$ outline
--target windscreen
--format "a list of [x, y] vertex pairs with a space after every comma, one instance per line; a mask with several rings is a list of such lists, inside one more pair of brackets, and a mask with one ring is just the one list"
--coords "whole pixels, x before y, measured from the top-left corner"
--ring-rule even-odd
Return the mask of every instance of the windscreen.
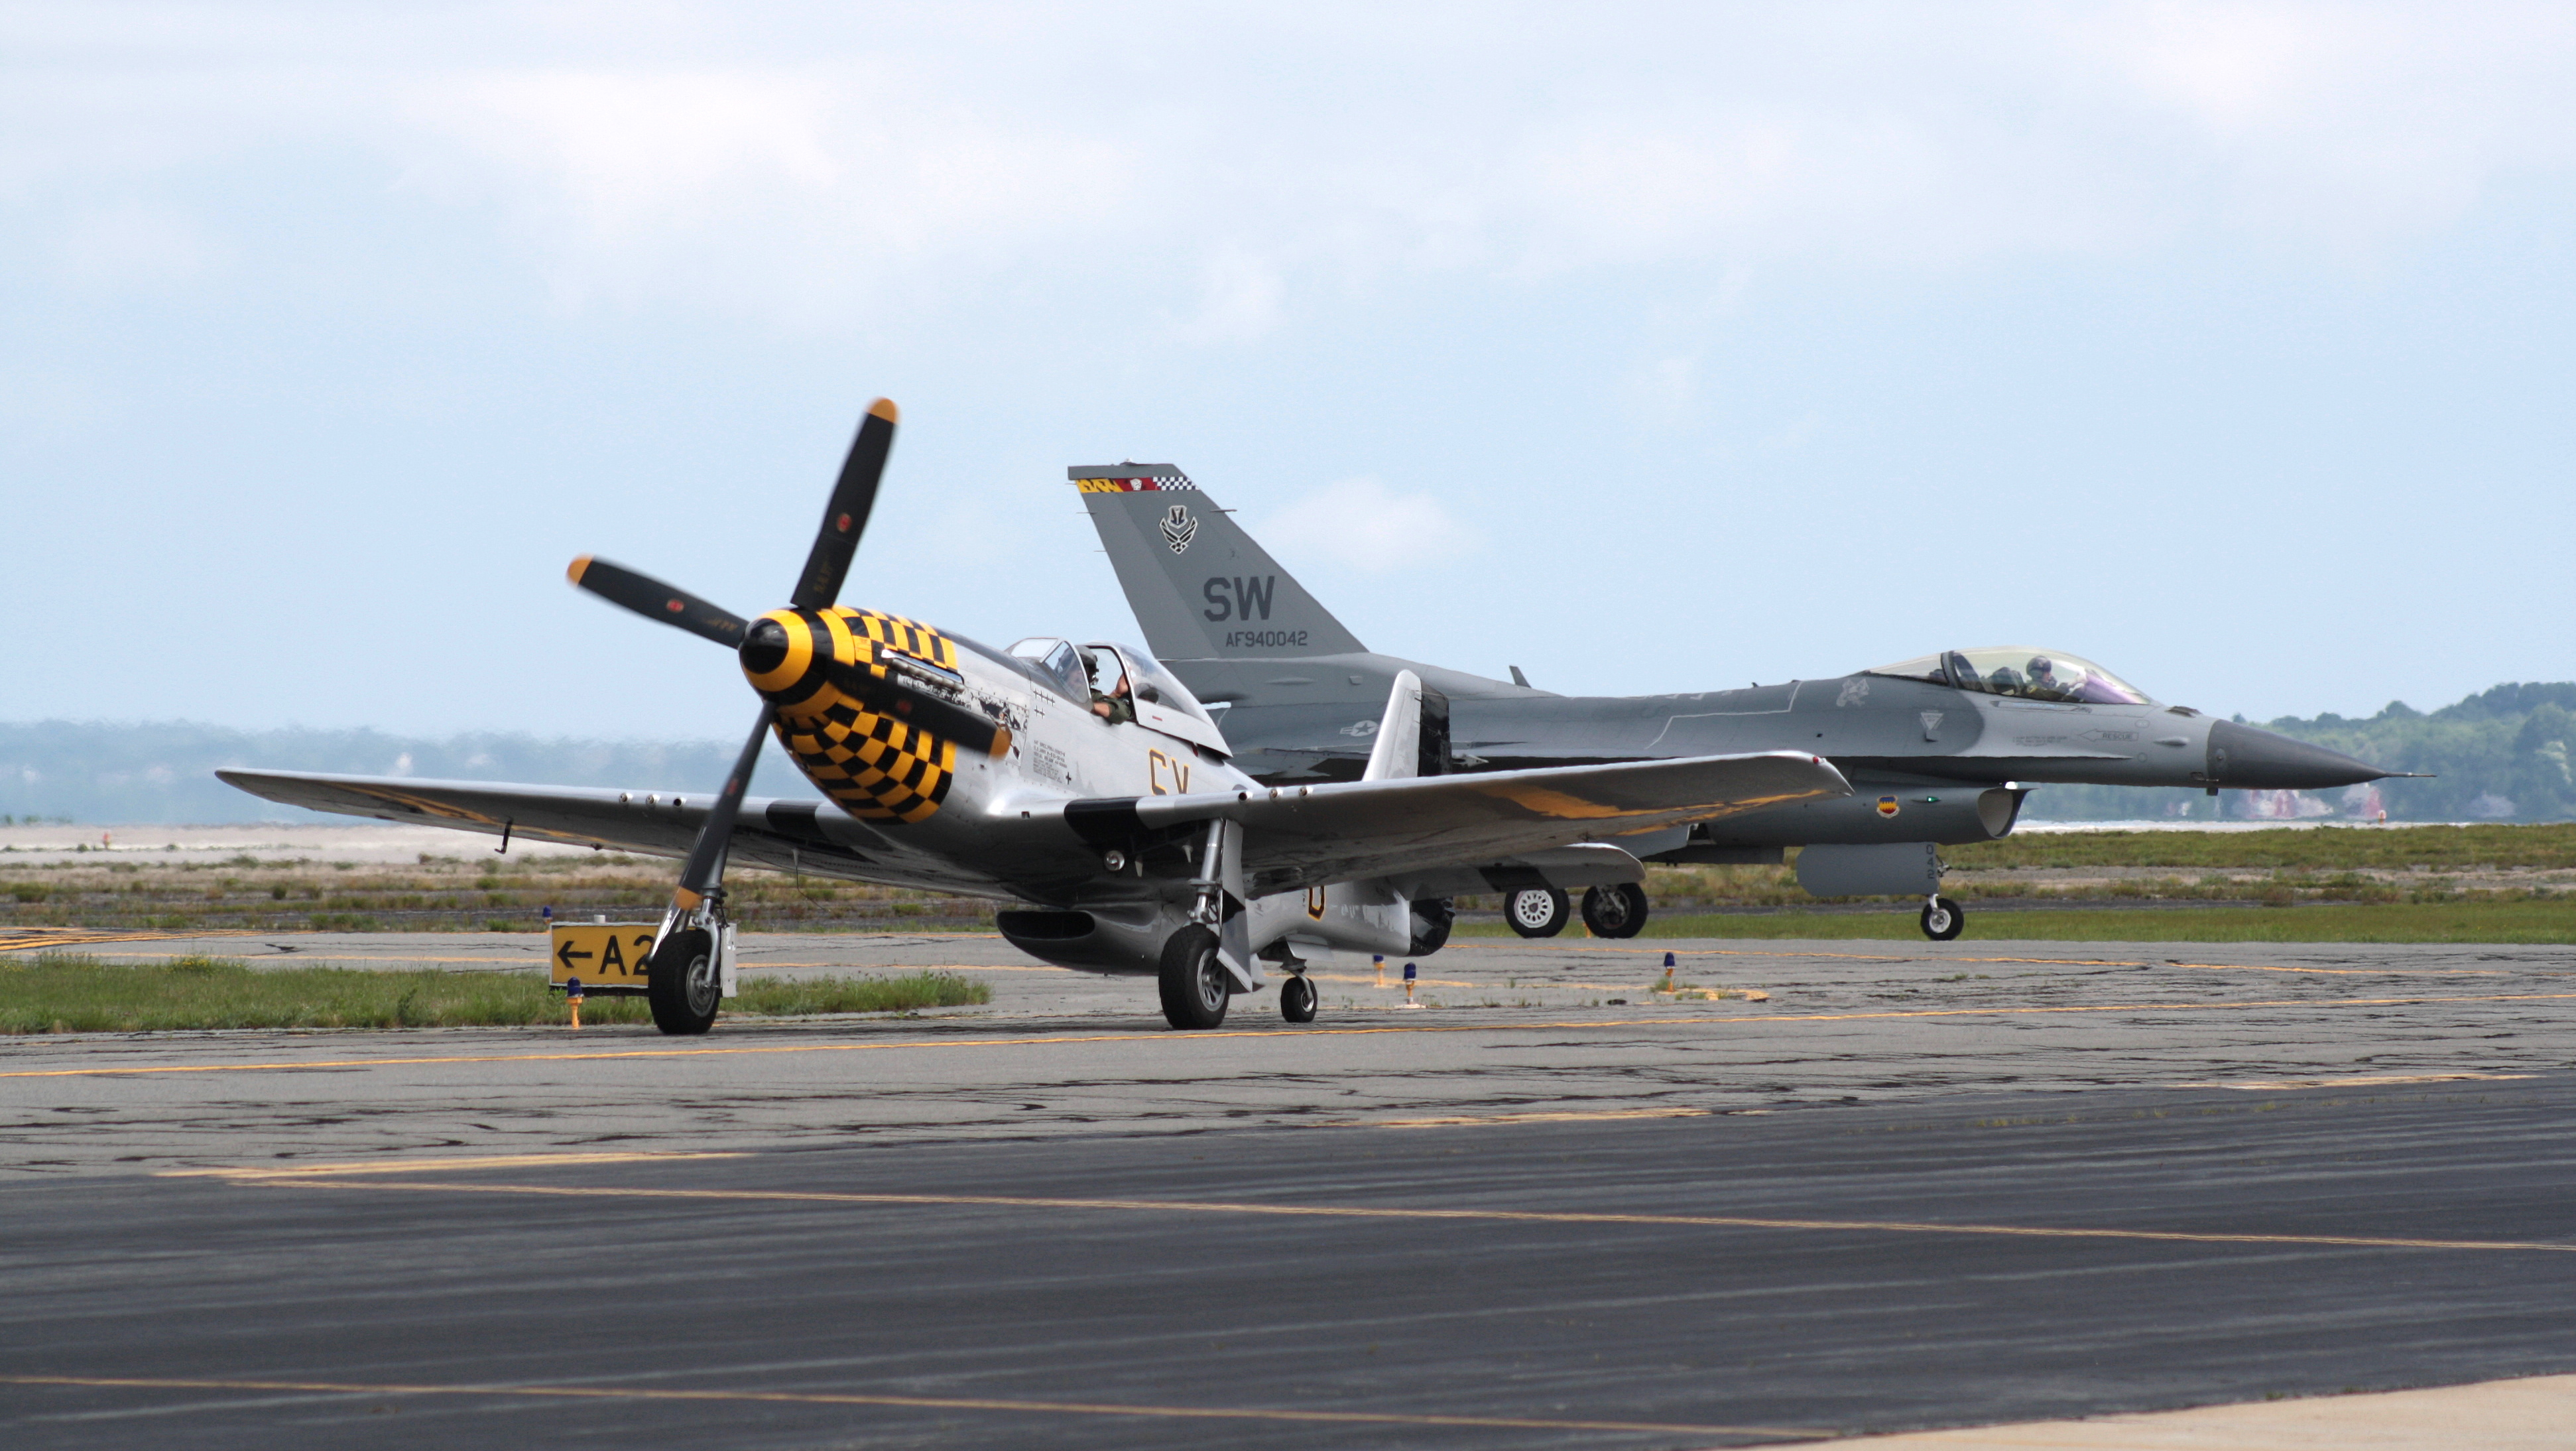
[[1113, 681], [1120, 660], [1131, 677], [1131, 686], [1151, 685], [1160, 704], [1170, 709], [1213, 723], [1203, 707], [1183, 684], [1150, 655], [1136, 647], [1096, 642], [1087, 648], [1100, 652], [1103, 666]]
[[2037, 700], [2081, 704], [2153, 704], [2151, 698], [2095, 663], [2060, 652], [2024, 646], [2008, 646], [1949, 651], [1875, 668], [1866, 673], [1925, 680], [1966, 691]]
[[1008, 654], [1029, 663], [1037, 674], [1071, 701], [1088, 704], [1090, 693], [1088, 677], [1079, 653], [1069, 641], [1058, 637], [1030, 637], [1011, 645]]

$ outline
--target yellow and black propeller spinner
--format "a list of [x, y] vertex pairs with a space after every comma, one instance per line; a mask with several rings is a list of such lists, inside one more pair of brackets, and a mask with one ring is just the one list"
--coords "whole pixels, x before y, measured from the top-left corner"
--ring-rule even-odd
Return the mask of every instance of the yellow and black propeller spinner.
[[[914, 731], [998, 756], [1009, 751], [1009, 731], [979, 714], [907, 683], [900, 671], [872, 665], [865, 654], [846, 660], [834, 641], [851, 635], [844, 620], [828, 620], [867, 524], [891, 446], [898, 414], [894, 403], [880, 398], [867, 411], [845, 461], [788, 607], [750, 621], [702, 598], [616, 564], [586, 556], [574, 561], [567, 572], [575, 585], [634, 612], [736, 650], [742, 668], [764, 699], [757, 721], [694, 841], [679, 877], [670, 921], [677, 923], [696, 911], [721, 885], [728, 842], [765, 736], [775, 719], [832, 692]], [[656, 990], [656, 1017], [662, 1018], [661, 992]]]

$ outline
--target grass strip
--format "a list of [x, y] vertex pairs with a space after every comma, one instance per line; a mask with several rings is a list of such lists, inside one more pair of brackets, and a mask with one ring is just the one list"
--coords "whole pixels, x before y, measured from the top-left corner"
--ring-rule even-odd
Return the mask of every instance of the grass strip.
[[[154, 964], [109, 964], [81, 954], [50, 952], [23, 958], [0, 956], [0, 1034], [255, 1028], [397, 1028], [561, 1024], [567, 1019], [564, 1001], [542, 978], [529, 975], [438, 971], [378, 972], [325, 967], [255, 970], [236, 960], [189, 955]], [[984, 1004], [991, 998], [988, 985], [953, 973], [922, 972], [896, 977], [747, 979], [725, 1010], [736, 1016], [798, 1016]], [[583, 1005], [586, 1024], [648, 1023], [649, 1009], [640, 997], [591, 997]]]
[[[2493, 902], [2337, 904], [2276, 908], [2075, 909], [2038, 911], [1980, 910], [1970, 902], [1964, 940], [2152, 942], [2348, 942], [2493, 944], [2576, 944], [2576, 900], [2551, 899]], [[1893, 906], [1885, 912], [1819, 912], [1727, 913], [1649, 917], [1643, 938], [1829, 939], [1922, 941], [1915, 909]], [[1492, 938], [1509, 934], [1501, 924], [1460, 924], [1460, 935]]]
[[2097, 866], [2227, 869], [2390, 870], [2576, 866], [2576, 822], [2506, 825], [2290, 828], [2244, 832], [2145, 831], [2131, 832], [2021, 832], [1990, 842], [1942, 846], [1940, 855], [1950, 866], [1973, 869], [2079, 868]]

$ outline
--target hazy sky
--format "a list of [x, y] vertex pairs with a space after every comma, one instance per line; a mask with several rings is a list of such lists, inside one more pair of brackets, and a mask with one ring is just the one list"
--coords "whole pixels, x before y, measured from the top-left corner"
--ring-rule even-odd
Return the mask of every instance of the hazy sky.
[[981, 637], [1136, 634], [1063, 469], [1124, 459], [1176, 462], [1249, 523], [1370, 647], [1576, 692], [1649, 692], [1829, 675], [1951, 646], [2026, 641], [2097, 659], [2163, 699], [2256, 717], [2442, 703], [2505, 679], [2575, 679], [2576, 12], [2563, 5], [1234, 6], [15, 5], [0, 16], [0, 715], [733, 737], [754, 703], [724, 653], [576, 594], [562, 566], [597, 551], [752, 613], [784, 600], [859, 412], [880, 392], [905, 411], [886, 490], [845, 598]]

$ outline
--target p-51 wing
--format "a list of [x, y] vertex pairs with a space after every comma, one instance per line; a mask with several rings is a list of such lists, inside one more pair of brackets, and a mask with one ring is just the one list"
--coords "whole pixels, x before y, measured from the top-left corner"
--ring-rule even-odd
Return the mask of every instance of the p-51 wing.
[[1581, 841], [1616, 843], [1623, 836], [1821, 798], [1852, 794], [1840, 771], [1820, 757], [1798, 752], [1762, 753], [1271, 788], [1254, 791], [1081, 801], [1067, 805], [1066, 818], [1084, 837], [1100, 842], [1138, 839], [1166, 829], [1221, 818], [1241, 823], [1246, 887], [1255, 896], [1330, 883], [1498, 861], [1517, 853]]
[[[302, 808], [530, 839], [595, 846], [673, 858], [686, 857], [713, 804], [715, 793], [665, 793], [504, 783], [225, 769], [217, 777], [256, 796]], [[836, 808], [816, 801], [748, 798], [742, 804], [726, 846], [732, 862], [844, 879], [996, 894], [997, 883], [903, 848]]]

